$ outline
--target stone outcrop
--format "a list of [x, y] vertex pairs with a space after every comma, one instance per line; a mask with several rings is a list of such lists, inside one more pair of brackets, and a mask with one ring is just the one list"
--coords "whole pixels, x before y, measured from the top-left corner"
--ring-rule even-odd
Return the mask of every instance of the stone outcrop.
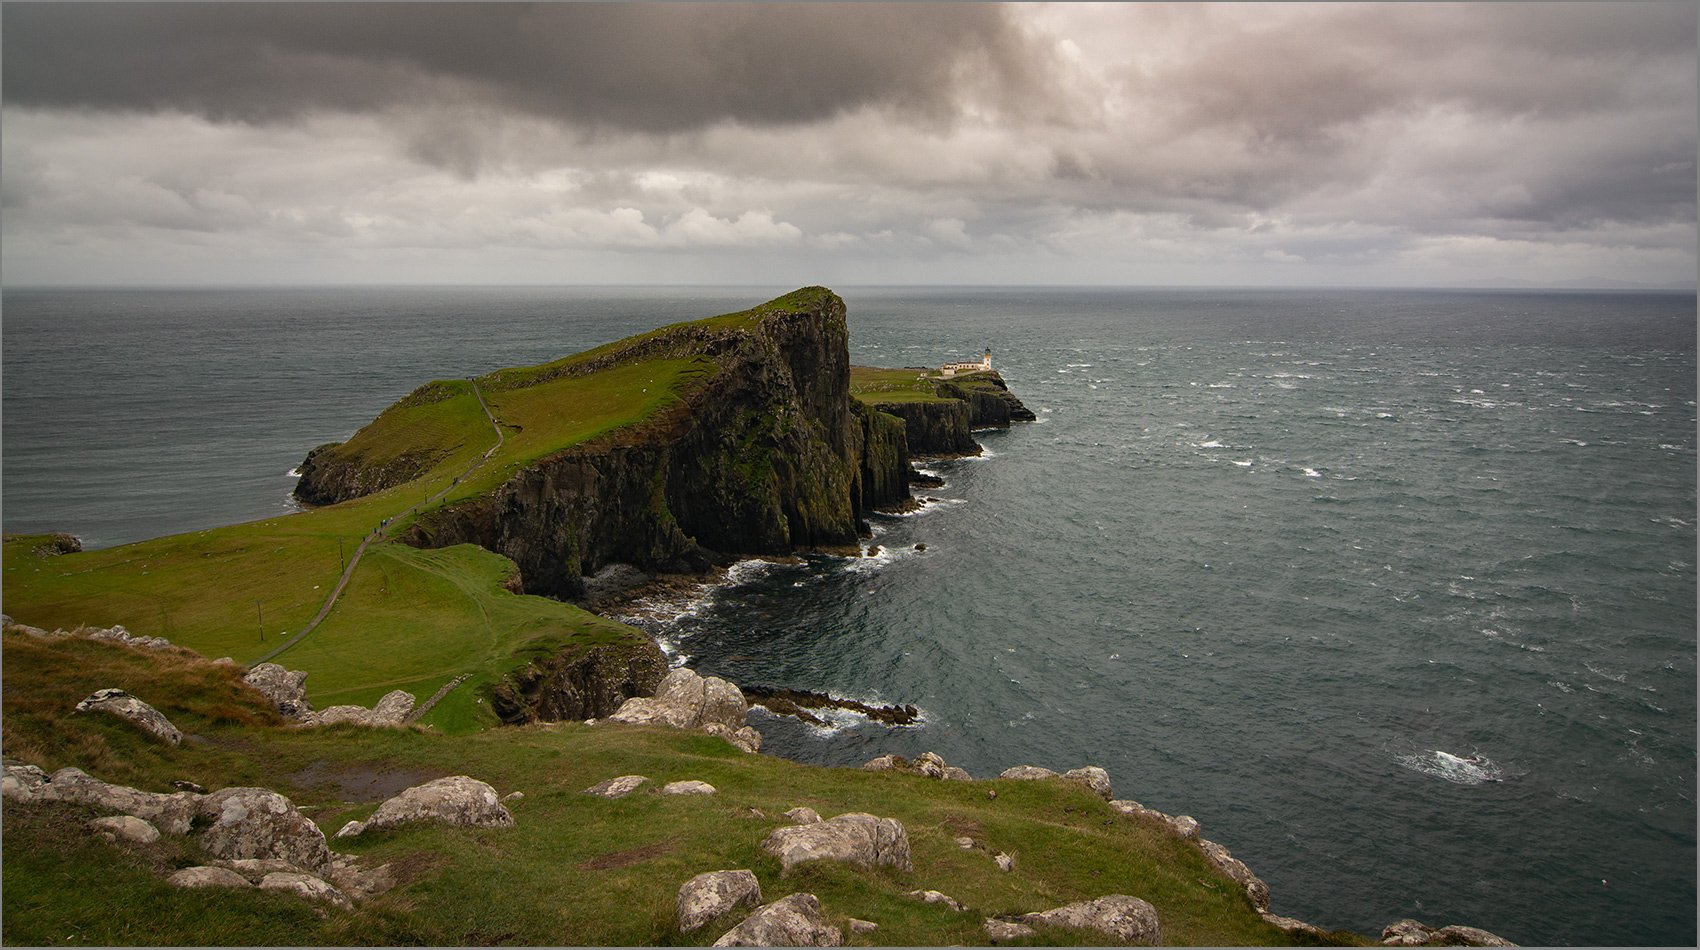
[[[0, 614], [0, 626], [7, 630], [22, 633], [39, 638], [54, 639], [76, 637], [100, 641], [113, 642], [140, 648], [153, 649], [173, 648], [171, 642], [165, 638], [133, 635], [121, 625], [105, 628], [82, 626], [70, 631], [59, 628], [50, 631], [30, 625], [19, 623], [7, 615]], [[177, 646], [178, 651], [192, 652]]]
[[1062, 775], [1062, 779], [1080, 783], [1085, 785], [1107, 802], [1113, 798], [1112, 786], [1107, 773], [1104, 769], [1093, 766], [1087, 766], [1082, 768], [1072, 769]]
[[681, 668], [666, 674], [652, 697], [640, 697], [627, 700], [607, 721], [630, 724], [658, 724], [680, 729], [701, 729], [724, 737], [749, 752], [760, 748], [760, 734], [747, 724], [748, 704], [736, 686], [718, 677], [702, 677], [690, 670]]
[[167, 878], [167, 882], [175, 886], [191, 888], [208, 887], [227, 887], [246, 888], [254, 886], [251, 882], [241, 875], [227, 868], [211, 866], [197, 866], [178, 870]]
[[1031, 927], [1023, 924], [992, 918], [988, 918], [984, 920], [983, 929], [987, 936], [988, 940], [994, 944], [1002, 944], [1035, 936], [1037, 932]]
[[1059, 774], [1051, 770], [1039, 767], [1023, 765], [1012, 767], [1003, 771], [998, 777], [1002, 779], [1029, 780], [1037, 780], [1051, 778], [1060, 778]]
[[323, 834], [312, 821], [301, 815], [286, 797], [264, 788], [239, 787], [219, 790], [203, 797], [199, 804], [199, 816], [212, 822], [200, 836], [202, 848], [209, 854], [226, 859], [253, 858], [276, 858], [312, 874], [327, 873], [333, 860]]
[[465, 775], [440, 778], [411, 788], [387, 800], [365, 822], [351, 821], [337, 833], [336, 838], [350, 837], [367, 831], [395, 827], [407, 823], [432, 822], [458, 827], [513, 827], [514, 819], [490, 785]]
[[593, 795], [610, 799], [623, 798], [650, 779], [640, 775], [626, 775], [607, 780], [584, 790], [581, 794]]
[[652, 695], [668, 672], [667, 658], [651, 638], [636, 635], [628, 642], [593, 646], [576, 652], [562, 651], [531, 660], [503, 677], [487, 694], [492, 711], [507, 724], [522, 724], [537, 721], [566, 721], [606, 717], [618, 711], [630, 699]]
[[803, 805], [784, 812], [783, 817], [795, 824], [802, 825], [820, 823], [822, 819], [816, 811]]
[[1260, 879], [1242, 862], [1232, 857], [1228, 849], [1212, 841], [1201, 839], [1197, 842], [1207, 858], [1228, 877], [1245, 887], [1247, 895], [1256, 909], [1261, 912], [1268, 910], [1270, 896], [1268, 886]]
[[908, 835], [903, 825], [894, 819], [877, 817], [864, 813], [846, 813], [824, 821], [775, 829], [760, 845], [762, 851], [780, 860], [783, 874], [799, 863], [817, 860], [832, 860], [870, 869], [881, 866], [891, 866], [903, 871], [912, 871], [912, 863]]
[[873, 403], [872, 408], [876, 411], [902, 420], [907, 449], [912, 455], [939, 458], [981, 455], [983, 449], [973, 437], [970, 407], [964, 402], [952, 399], [940, 401], [918, 401]]
[[1154, 945], [1162, 944], [1161, 926], [1156, 910], [1144, 900], [1126, 895], [1109, 895], [1092, 900], [1073, 903], [1047, 911], [1022, 915], [1013, 920], [1027, 925], [1042, 924], [1092, 930], [1111, 935], [1121, 942]]
[[1500, 947], [1517, 945], [1485, 930], [1459, 925], [1436, 928], [1411, 919], [1405, 919], [1389, 925], [1383, 930], [1381, 944], [1389, 946], [1447, 946]]
[[820, 910], [818, 899], [813, 894], [797, 893], [758, 908], [749, 918], [719, 939], [713, 946], [797, 947], [843, 946], [843, 935], [840, 929], [827, 924]]
[[398, 689], [386, 694], [370, 709], [355, 705], [341, 705], [329, 707], [321, 711], [304, 713], [300, 719], [301, 726], [322, 726], [343, 723], [375, 727], [379, 726], [400, 727], [407, 723], [416, 701], [413, 695]]
[[312, 900], [324, 901], [343, 908], [352, 907], [352, 900], [345, 894], [327, 882], [317, 877], [302, 873], [274, 872], [266, 875], [258, 884], [260, 890], [284, 892]]
[[130, 815], [121, 815], [94, 819], [89, 822], [90, 827], [109, 836], [114, 840], [121, 839], [134, 843], [147, 844], [158, 840], [161, 836], [157, 828], [148, 822]]
[[965, 912], [967, 908], [951, 897], [935, 890], [923, 889], [908, 892], [906, 896], [912, 899], [929, 904], [940, 904], [954, 912]]
[[145, 731], [173, 746], [179, 745], [183, 734], [162, 714], [150, 705], [120, 689], [109, 688], [98, 690], [77, 704], [75, 712], [105, 711], [135, 724]]
[[299, 719], [313, 710], [305, 694], [304, 682], [308, 675], [306, 671], [288, 671], [281, 665], [267, 662], [257, 664], [245, 674], [244, 681], [274, 703], [279, 712], [287, 719]]
[[[188, 792], [167, 794], [146, 792], [125, 786], [112, 785], [89, 776], [80, 769], [69, 767], [54, 772], [49, 781], [30, 788], [33, 800], [81, 802], [149, 821], [168, 834], [186, 834], [201, 807], [204, 796]], [[6, 768], [8, 776], [33, 778], [32, 774], [12, 765]]]
[[949, 766], [941, 756], [931, 752], [924, 752], [911, 761], [905, 760], [900, 756], [888, 754], [873, 759], [863, 764], [860, 768], [867, 771], [890, 771], [944, 780], [973, 781], [972, 777], [966, 770], [953, 766]]
[[697, 780], [686, 780], [666, 784], [661, 790], [662, 794], [677, 795], [714, 795], [717, 791], [713, 785]]
[[738, 907], [757, 907], [763, 901], [760, 886], [752, 871], [744, 869], [705, 872], [697, 875], [680, 886], [676, 904], [679, 930], [684, 933], [697, 929], [718, 917]]

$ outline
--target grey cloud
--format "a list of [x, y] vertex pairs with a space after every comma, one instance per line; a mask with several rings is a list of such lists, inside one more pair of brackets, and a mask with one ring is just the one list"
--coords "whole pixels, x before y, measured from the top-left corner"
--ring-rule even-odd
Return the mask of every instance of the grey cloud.
[[1003, 7], [984, 4], [839, 3], [655, 3], [444, 4], [335, 3], [91, 4], [7, 3], [4, 7], [4, 96], [7, 104], [121, 110], [180, 109], [219, 118], [266, 122], [320, 109], [375, 110], [446, 100], [617, 130], [676, 132], [728, 121], [757, 125], [809, 122], [863, 107], [881, 107], [920, 119], [949, 119], [965, 79], [974, 79], [1014, 109], [1045, 109], [1043, 51], [1026, 40]]

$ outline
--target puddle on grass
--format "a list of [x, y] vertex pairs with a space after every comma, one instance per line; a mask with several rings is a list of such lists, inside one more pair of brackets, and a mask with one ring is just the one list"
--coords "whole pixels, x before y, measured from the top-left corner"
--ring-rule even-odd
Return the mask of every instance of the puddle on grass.
[[339, 765], [319, 758], [304, 769], [287, 777], [293, 786], [302, 790], [329, 785], [335, 785], [338, 799], [345, 802], [362, 803], [386, 800], [409, 788], [446, 776], [445, 772], [436, 770], [402, 769], [370, 764]]

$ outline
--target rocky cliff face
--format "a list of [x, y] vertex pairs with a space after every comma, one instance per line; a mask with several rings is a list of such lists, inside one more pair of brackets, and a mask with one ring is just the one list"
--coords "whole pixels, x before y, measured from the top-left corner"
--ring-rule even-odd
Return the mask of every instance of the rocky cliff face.
[[562, 372], [585, 372], [655, 355], [705, 355], [718, 369], [666, 415], [534, 462], [489, 495], [421, 515], [404, 540], [427, 548], [472, 542], [515, 560], [527, 592], [577, 599], [583, 593], [583, 577], [617, 561], [660, 572], [703, 571], [720, 555], [784, 554], [799, 549], [853, 548], [866, 499], [907, 496], [907, 455], [896, 443], [897, 427], [853, 410], [848, 391], [847, 331], [843, 301], [825, 288], [810, 288], [764, 306], [747, 322], [702, 321], [639, 338]]
[[615, 713], [627, 699], [651, 696], [668, 672], [667, 658], [651, 640], [640, 642], [596, 646], [579, 653], [562, 651], [512, 671], [488, 691], [491, 707], [504, 723], [521, 724], [537, 721], [564, 721], [606, 717]]
[[917, 455], [946, 456], [979, 455], [982, 449], [972, 436], [972, 429], [992, 427], [1007, 427], [1014, 421], [1032, 421], [1037, 417], [1008, 390], [1003, 378], [995, 372], [982, 372], [961, 378], [935, 381], [934, 392], [946, 401], [874, 403], [872, 409], [903, 419], [908, 451]]

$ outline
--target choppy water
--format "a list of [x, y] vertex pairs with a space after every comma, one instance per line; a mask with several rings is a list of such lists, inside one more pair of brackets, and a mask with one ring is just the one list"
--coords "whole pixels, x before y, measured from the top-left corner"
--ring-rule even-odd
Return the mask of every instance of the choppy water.
[[[883, 753], [932, 751], [982, 777], [1016, 764], [1105, 767], [1119, 796], [1196, 819], [1271, 885], [1275, 912], [1370, 933], [1399, 917], [1480, 926], [1524, 944], [1692, 944], [1695, 939], [1695, 304], [1692, 295], [1391, 292], [848, 290], [854, 363], [922, 366], [994, 349], [994, 363], [1041, 421], [983, 435], [987, 456], [936, 464], [948, 483], [921, 514], [875, 518], [881, 558], [739, 567], [731, 584], [662, 634], [705, 675], [920, 706], [925, 725], [901, 730], [850, 720], [831, 734], [766, 718], [768, 750], [813, 763], [853, 765]], [[308, 447], [347, 435], [420, 381], [541, 361], [678, 319], [735, 309], [771, 296], [763, 290], [5, 293], [4, 456], [6, 530], [68, 529], [105, 544], [275, 514]]]

